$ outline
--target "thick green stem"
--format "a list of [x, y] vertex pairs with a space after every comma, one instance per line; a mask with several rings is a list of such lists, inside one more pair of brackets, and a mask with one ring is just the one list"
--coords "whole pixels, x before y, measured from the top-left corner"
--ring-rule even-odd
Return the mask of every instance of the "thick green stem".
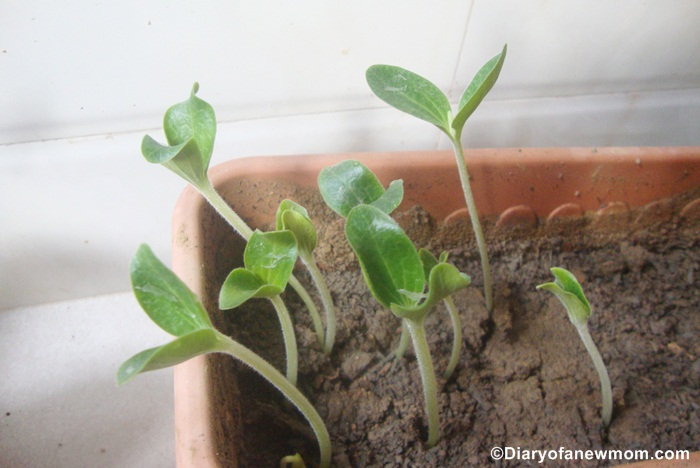
[[458, 170], [466, 204], [468, 209], [472, 225], [481, 259], [484, 281], [484, 291], [486, 306], [490, 313], [493, 309], [493, 302], [492, 283], [489, 259], [486, 245], [479, 217], [472, 192], [467, 167], [461, 142], [458, 136], [451, 135], [450, 138], [454, 148]]
[[[200, 184], [195, 186], [208, 202], [233, 228], [237, 233], [243, 237], [246, 241], [250, 239], [253, 231], [247, 224], [226, 202], [218, 193], [207, 178]], [[318, 309], [310, 295], [293, 274], [290, 278], [289, 283], [298, 294], [310, 312], [319, 344], [322, 348], [324, 347], [323, 326]]]
[[298, 366], [298, 355], [297, 344], [293, 324], [289, 312], [284, 303], [279, 295], [269, 298], [277, 313], [281, 326], [285, 348], [287, 364], [287, 379], [295, 386], [297, 382]]
[[454, 336], [453, 337], [453, 343], [451, 356], [447, 367], [444, 374], [445, 379], [449, 379], [453, 373], [459, 360], [462, 344], [462, 331], [461, 320], [457, 309], [451, 296], [447, 296], [444, 300], [446, 306], [452, 322]]
[[320, 451], [320, 467], [325, 468], [330, 466], [331, 460], [331, 443], [329, 434], [323, 420], [315, 409], [302, 393], [276, 369], [261, 357], [249, 349], [226, 336], [218, 333], [219, 345], [217, 350], [228, 354], [248, 365], [279, 390], [302, 414], [310, 424], [318, 440]]
[[323, 275], [319, 269], [313, 257], [308, 258], [301, 256], [302, 260], [308, 269], [319, 293], [324, 307], [326, 318], [326, 334], [323, 342], [325, 355], [329, 355], [332, 351], [334, 344], [336, 332], [336, 316], [334, 303], [329, 289], [326, 283]]
[[611, 422], [613, 405], [612, 390], [607, 370], [603, 360], [590, 334], [586, 323], [579, 324], [575, 323], [576, 328], [593, 362], [599, 377], [600, 381], [602, 397], [602, 419], [605, 427], [607, 428]]
[[423, 319], [416, 321], [408, 319], [403, 321], [408, 327], [412, 340], [417, 359], [420, 374], [422, 383], [428, 421], [428, 438], [427, 443], [428, 447], [432, 447], [436, 445], [439, 435], [439, 412], [437, 396], [437, 384], [428, 344], [423, 327]]

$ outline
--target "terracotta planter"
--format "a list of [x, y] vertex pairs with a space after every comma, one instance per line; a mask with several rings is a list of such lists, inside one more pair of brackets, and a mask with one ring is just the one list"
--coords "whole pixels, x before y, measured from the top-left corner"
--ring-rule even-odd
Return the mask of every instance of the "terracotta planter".
[[[700, 219], [700, 199], [678, 206], [666, 205], [661, 199], [700, 186], [700, 147], [684, 148], [642, 148], [500, 149], [472, 150], [466, 154], [476, 200], [481, 214], [500, 225], [547, 223], [558, 216], [580, 216], [585, 212], [595, 211], [600, 223], [613, 218], [615, 223], [636, 223], [643, 217], [664, 220], [683, 218]], [[275, 216], [273, 211], [255, 203], [257, 197], [268, 197], [268, 193], [239, 193], [235, 182], [246, 179], [267, 179], [314, 188], [318, 172], [324, 167], [349, 158], [360, 160], [373, 170], [385, 184], [401, 177], [405, 182], [406, 195], [402, 207], [420, 204], [438, 220], [448, 222], [464, 214], [464, 205], [452, 152], [426, 152], [350, 154], [239, 159], [218, 166], [211, 171], [212, 181], [224, 198], [253, 226], [268, 223]], [[233, 404], [221, 413], [212, 407], [212, 394], [220, 395], [230, 390], [217, 388], [214, 372], [218, 366], [201, 356], [175, 368], [176, 442], [178, 467], [235, 466], [234, 460], [221, 460], [213, 443], [219, 432], [231, 435], [232, 426], [245, 410]], [[224, 241], [219, 236], [232, 236], [231, 230], [213, 227], [216, 216], [195, 191], [188, 189], [182, 194], [175, 211], [173, 226], [173, 262], [176, 273], [200, 296], [219, 286], [207, 282], [212, 275], [209, 269], [214, 254]], [[634, 217], [629, 215], [630, 207], [647, 207]], [[220, 322], [217, 311], [212, 311], [214, 323]], [[287, 193], [271, 194], [281, 199], [291, 195]], [[243, 242], [231, 240], [242, 250]], [[241, 204], [241, 196], [253, 199]]]

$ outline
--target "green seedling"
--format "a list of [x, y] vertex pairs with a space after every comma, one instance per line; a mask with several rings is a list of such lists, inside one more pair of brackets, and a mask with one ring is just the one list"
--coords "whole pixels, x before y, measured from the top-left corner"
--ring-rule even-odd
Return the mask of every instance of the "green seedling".
[[[207, 174], [213, 151], [216, 132], [216, 118], [212, 106], [196, 96], [200, 85], [195, 82], [188, 100], [174, 105], [167, 110], [164, 117], [164, 131], [168, 145], [162, 145], [147, 135], [143, 138], [141, 149], [143, 155], [148, 162], [162, 165], [183, 178], [202, 194], [208, 202], [245, 240], [249, 240], [254, 232], [245, 222], [226, 202], [213, 187]], [[323, 347], [324, 336], [320, 315], [312, 298], [298, 280], [292, 274], [289, 283], [302, 299], [311, 314], [319, 343]]]
[[[351, 209], [362, 204], [374, 206], [388, 214], [392, 213], [400, 204], [403, 198], [403, 180], [392, 181], [385, 191], [374, 173], [360, 162], [353, 160], [347, 160], [322, 170], [319, 175], [318, 182], [320, 191], [325, 202], [337, 213], [344, 217], [348, 215]], [[445, 302], [451, 317], [454, 331], [453, 353], [444, 377], [449, 378], [452, 374], [458, 361], [462, 339], [461, 322], [452, 298], [446, 297]], [[439, 263], [445, 263], [447, 256], [445, 252], [439, 261], [426, 250], [422, 248], [419, 253], [427, 278], [432, 267]], [[409, 326], [403, 325], [400, 342], [394, 354], [399, 358], [403, 356], [410, 342]]]
[[[395, 180], [385, 189], [374, 173], [363, 164], [355, 160], [346, 160], [332, 166], [322, 169], [319, 174], [318, 181], [319, 190], [325, 202], [331, 209], [344, 218], [348, 216], [351, 209], [362, 204], [374, 206], [389, 214], [393, 212], [400, 204], [403, 198], [403, 180]], [[408, 327], [403, 325], [400, 342], [394, 354], [399, 358], [403, 357], [410, 341]]]
[[446, 134], [453, 146], [463, 191], [480, 254], [484, 279], [484, 292], [486, 304], [489, 311], [493, 310], [493, 298], [489, 260], [486, 246], [469, 179], [461, 138], [465, 123], [494, 85], [500, 73], [506, 54], [507, 49], [505, 45], [501, 52], [486, 63], [475, 76], [461, 97], [456, 113], [452, 114], [452, 109], [448, 99], [440, 89], [428, 80], [414, 73], [399, 67], [388, 65], [373, 65], [366, 71], [366, 79], [373, 92], [386, 103], [413, 116], [433, 124]]
[[[444, 379], [449, 379], [452, 375], [458, 362], [462, 346], [462, 328], [460, 316], [451, 295], [444, 298], [443, 301], [450, 317], [452, 324], [454, 336], [451, 356], [444, 374]], [[426, 249], [422, 248], [418, 253], [423, 265], [425, 276], [428, 278], [433, 268], [439, 264], [447, 262], [448, 252], [443, 252], [438, 259]]]
[[551, 271], [556, 281], [538, 285], [536, 289], [542, 289], [552, 292], [562, 304], [567, 311], [569, 319], [573, 323], [587, 350], [592, 360], [600, 380], [602, 397], [602, 418], [603, 424], [607, 428], [611, 422], [613, 405], [611, 383], [603, 360], [588, 330], [587, 322], [591, 314], [591, 307], [579, 283], [573, 274], [564, 268], [552, 267]]
[[323, 341], [325, 354], [330, 355], [334, 345], [336, 330], [336, 316], [334, 303], [330, 291], [320, 270], [313, 256], [313, 252], [317, 244], [317, 232], [305, 208], [289, 199], [285, 199], [281, 202], [276, 215], [276, 230], [288, 230], [292, 232], [297, 240], [299, 257], [306, 266], [319, 293], [326, 314], [326, 333]]
[[282, 331], [287, 361], [287, 378], [295, 386], [297, 382], [298, 366], [298, 355], [296, 338], [290, 314], [280, 296], [287, 284], [296, 260], [298, 250], [295, 235], [290, 231], [286, 230], [264, 233], [256, 230], [250, 238], [244, 251], [244, 267], [234, 269], [225, 280], [219, 294], [219, 307], [223, 310], [233, 309], [254, 298], [268, 298], [276, 310]]
[[331, 444], [329, 434], [320, 416], [303, 394], [281, 373], [257, 354], [214, 328], [205, 309], [197, 297], [176, 275], [157, 259], [148, 246], [142, 244], [131, 261], [131, 280], [135, 296], [146, 314], [161, 328], [177, 338], [167, 344], [140, 352], [122, 364], [117, 373], [117, 383], [123, 384], [141, 373], [171, 367], [197, 356], [212, 353], [226, 353], [250, 367], [277, 388], [301, 413], [307, 419], [316, 435], [320, 449], [320, 466], [329, 468], [331, 459]]
[[436, 378], [424, 329], [424, 320], [433, 307], [443, 299], [469, 285], [471, 279], [448, 263], [439, 263], [432, 268], [426, 278], [423, 264], [417, 251], [406, 234], [390, 216], [377, 207], [363, 204], [350, 209], [346, 224], [346, 236], [359, 261], [364, 278], [373, 296], [385, 307], [390, 309], [408, 328], [416, 355], [422, 383], [428, 421], [428, 447], [436, 445], [439, 435], [439, 421]]

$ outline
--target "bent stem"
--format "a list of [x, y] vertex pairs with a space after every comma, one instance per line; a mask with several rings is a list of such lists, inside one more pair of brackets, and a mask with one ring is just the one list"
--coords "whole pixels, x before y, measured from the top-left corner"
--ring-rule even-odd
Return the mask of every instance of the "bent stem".
[[287, 379], [296, 387], [298, 370], [298, 358], [297, 343], [293, 325], [289, 312], [284, 303], [279, 295], [269, 298], [276, 311], [281, 326], [287, 361]]
[[331, 443], [329, 434], [323, 420], [313, 406], [301, 392], [286, 378], [269, 363], [249, 349], [223, 334], [218, 333], [219, 351], [226, 353], [241, 361], [255, 370], [289, 399], [308, 421], [318, 440], [320, 452], [320, 467], [330, 467], [331, 459]]
[[607, 370], [601, 355], [590, 334], [586, 323], [581, 324], [575, 323], [575, 326], [592, 360], [600, 379], [602, 398], [602, 419], [605, 427], [607, 428], [611, 421], [613, 404], [611, 384]]
[[[254, 232], [247, 224], [226, 202], [215, 189], [207, 177], [201, 184], [195, 185], [195, 188], [204, 196], [207, 201], [229, 224], [233, 229], [247, 241]], [[324, 345], [324, 336], [323, 327], [319, 312], [313, 300], [310, 295], [294, 275], [289, 278], [289, 284], [298, 294], [310, 312], [319, 344], [323, 349]]]
[[421, 377], [428, 421], [428, 438], [427, 443], [428, 447], [432, 447], [436, 445], [439, 434], [439, 412], [437, 396], [437, 384], [428, 344], [423, 327], [423, 318], [416, 321], [409, 319], [404, 320], [404, 324], [408, 327], [416, 356]]
[[325, 311], [326, 319], [326, 333], [325, 338], [322, 342], [325, 354], [330, 355], [334, 345], [336, 330], [336, 317], [334, 303], [330, 292], [322, 274], [313, 258], [307, 258], [301, 255], [300, 257], [307, 268], [319, 293]]
[[458, 363], [462, 345], [462, 331], [461, 320], [457, 309], [451, 296], [447, 296], [444, 301], [451, 319], [454, 332], [453, 343], [451, 356], [447, 367], [444, 374], [445, 379], [449, 379], [452, 375]]
[[459, 134], [450, 136], [455, 153], [460, 179], [471, 222], [476, 239], [481, 261], [484, 280], [484, 292], [486, 307], [490, 313], [493, 309], [493, 297], [490, 264], [486, 245], [480, 221], [471, 188], [467, 166], [464, 157], [463, 147], [459, 138]]

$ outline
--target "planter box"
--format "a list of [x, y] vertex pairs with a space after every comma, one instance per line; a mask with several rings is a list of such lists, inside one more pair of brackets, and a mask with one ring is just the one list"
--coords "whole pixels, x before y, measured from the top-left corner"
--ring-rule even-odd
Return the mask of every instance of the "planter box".
[[[558, 217], [580, 216], [594, 211], [597, 222], [635, 223], [645, 219], [668, 221], [683, 218], [695, 223], [700, 217], [700, 199], [676, 207], [659, 200], [700, 187], [700, 147], [684, 148], [489, 149], [468, 151], [466, 155], [476, 201], [482, 216], [498, 226], [555, 224]], [[466, 214], [453, 155], [446, 151], [417, 152], [378, 153], [252, 158], [234, 160], [211, 169], [211, 178], [218, 191], [252, 226], [268, 225], [274, 218], [276, 205], [281, 199], [294, 196], [287, 191], [294, 185], [315, 187], [318, 173], [322, 168], [346, 159], [358, 159], [373, 170], [384, 184], [399, 177], [405, 181], [405, 196], [401, 210], [419, 204], [439, 221], [450, 222]], [[234, 402], [236, 382], [234, 376], [217, 377], [217, 372], [231, 373], [216, 357], [200, 357], [175, 367], [176, 443], [178, 466], [235, 466], [235, 450], [224, 455], [213, 442], [224, 435], [232, 440], [246, 411]], [[173, 223], [173, 262], [175, 271], [210, 308], [215, 325], [224, 327], [221, 313], [204, 300], [221, 286], [210, 282], [240, 260], [244, 244], [217, 216], [194, 190], [188, 188], [177, 203]], [[280, 185], [279, 193], [241, 193], [239, 181], [274, 180]], [[224, 410], [212, 407], [212, 401], [226, 400]], [[643, 206], [644, 210], [631, 217], [629, 209]], [[271, 204], [257, 203], [258, 198], [274, 198]], [[238, 250], [221, 261], [222, 251]]]

